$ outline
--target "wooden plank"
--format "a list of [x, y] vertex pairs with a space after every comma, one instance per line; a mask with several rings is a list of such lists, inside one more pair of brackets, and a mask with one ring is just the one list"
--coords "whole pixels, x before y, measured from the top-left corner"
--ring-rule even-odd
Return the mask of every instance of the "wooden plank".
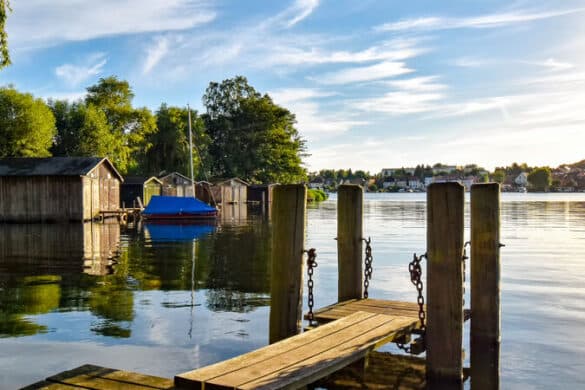
[[464, 187], [458, 183], [434, 183], [429, 186], [427, 192], [427, 319], [425, 339], [427, 350], [427, 376], [447, 379], [460, 380], [462, 375], [463, 304], [463, 266], [462, 259], [464, 235]]
[[378, 317], [385, 317], [388, 321], [372, 329], [367, 322], [355, 332], [353, 338], [345, 343], [337, 342], [335, 346], [310, 358], [299, 361], [295, 364], [287, 367], [284, 371], [280, 371], [240, 386], [241, 389], [280, 389], [297, 388], [307, 385], [348, 365], [365, 357], [368, 353], [384, 344], [392, 341], [401, 335], [413, 325], [412, 319], [379, 315], [370, 320], [374, 321]]
[[338, 218], [337, 229], [338, 273], [338, 301], [344, 301], [348, 299], [357, 299], [362, 298], [363, 290], [362, 244], [363, 232], [363, 188], [357, 185], [341, 185], [338, 189], [337, 214]]
[[19, 390], [72, 390], [87, 389], [87, 388], [71, 385], [51, 382], [44, 380], [22, 388]]
[[479, 390], [499, 389], [500, 353], [500, 268], [500, 189], [497, 183], [473, 185], [471, 189], [471, 308], [473, 316], [470, 329], [471, 361], [471, 366], [474, 389]]
[[219, 376], [223, 373], [235, 371], [253, 364], [260, 362], [264, 362], [280, 354], [292, 351], [304, 345], [318, 340], [331, 332], [332, 327], [339, 331], [375, 316], [371, 313], [359, 312], [339, 320], [337, 322], [321, 326], [309, 332], [283, 340], [279, 342], [234, 358], [195, 370], [180, 374], [175, 377], [175, 384], [190, 384], [196, 381], [203, 382]]
[[172, 380], [153, 376], [102, 367], [88, 364], [47, 378], [48, 382], [70, 385], [88, 389], [101, 390], [116, 390], [121, 389], [136, 390], [173, 389], [174, 385]]
[[269, 341], [272, 343], [299, 333], [301, 329], [302, 309], [302, 277], [306, 218], [306, 187], [302, 185], [277, 185], [274, 192], [274, 201], [272, 205], [272, 215], [273, 221], [271, 269], [271, 296]]
[[395, 317], [359, 312], [349, 317], [247, 354], [206, 368], [179, 375], [175, 379], [176, 385], [187, 385], [193, 388], [198, 388], [205, 382], [205, 389], [238, 388], [242, 389], [299, 387], [312, 381], [365, 356], [368, 351], [394, 339], [399, 336], [410, 331], [416, 321], [411, 318]]

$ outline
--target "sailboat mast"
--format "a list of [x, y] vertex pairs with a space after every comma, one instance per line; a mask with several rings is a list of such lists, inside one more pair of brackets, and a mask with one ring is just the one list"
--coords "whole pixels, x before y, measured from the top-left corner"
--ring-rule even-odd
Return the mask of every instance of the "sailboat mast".
[[194, 198], [195, 196], [195, 187], [194, 178], [193, 157], [193, 148], [192, 133], [191, 116], [191, 112], [189, 104], [187, 104], [188, 112], [188, 119], [189, 139], [190, 171], [190, 176], [192, 184], [192, 194]]

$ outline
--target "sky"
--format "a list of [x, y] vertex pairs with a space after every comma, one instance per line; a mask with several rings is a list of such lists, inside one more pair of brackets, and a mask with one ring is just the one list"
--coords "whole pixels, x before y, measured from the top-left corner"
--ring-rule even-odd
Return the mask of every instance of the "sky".
[[202, 113], [201, 97], [210, 81], [219, 81], [243, 74], [252, 86], [296, 114], [298, 132], [307, 140], [306, 167], [312, 171], [327, 168], [348, 168], [379, 172], [382, 168], [403, 167], [440, 162], [461, 165], [475, 163], [489, 169], [521, 161], [536, 166], [576, 162], [585, 158], [585, 0], [523, 1], [477, 0], [473, 1], [299, 0], [276, 1], [242, 0], [20, 0], [12, 2], [7, 28], [13, 65], [0, 71], [0, 85], [9, 85], [43, 98], [78, 99], [102, 77], [114, 75], [129, 82], [135, 93], [134, 105], [156, 110], [162, 102], [183, 107], [188, 104]]

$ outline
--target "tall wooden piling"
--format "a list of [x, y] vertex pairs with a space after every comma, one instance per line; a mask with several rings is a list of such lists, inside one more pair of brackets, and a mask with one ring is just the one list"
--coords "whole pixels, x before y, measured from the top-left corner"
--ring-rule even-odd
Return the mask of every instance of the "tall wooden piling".
[[499, 254], [500, 238], [500, 189], [497, 183], [472, 185], [471, 194], [471, 327], [470, 333], [471, 349], [471, 371], [472, 389], [477, 390], [499, 389], [500, 316], [500, 258]]
[[363, 272], [362, 261], [363, 255], [362, 251], [363, 225], [363, 190], [361, 186], [355, 185], [341, 185], [338, 189], [338, 196], [337, 211], [338, 215], [337, 236], [338, 262], [338, 300], [339, 302], [351, 299], [361, 299], [363, 292]]
[[426, 334], [427, 360], [426, 365], [428, 378], [450, 381], [462, 381], [463, 294], [463, 277], [462, 256], [464, 241], [464, 187], [457, 182], [430, 184], [427, 193], [427, 312]]
[[272, 226], [271, 293], [270, 324], [269, 341], [273, 343], [296, 334], [300, 331], [302, 311], [302, 277], [306, 211], [306, 187], [302, 185], [279, 185], [274, 187], [272, 207]]

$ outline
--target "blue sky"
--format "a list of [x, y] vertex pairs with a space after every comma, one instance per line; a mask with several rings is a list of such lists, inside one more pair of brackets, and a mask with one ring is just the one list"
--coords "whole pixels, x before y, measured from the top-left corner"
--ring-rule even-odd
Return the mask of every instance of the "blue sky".
[[8, 29], [13, 65], [0, 72], [0, 85], [9, 84], [40, 97], [77, 99], [101, 77], [115, 75], [130, 82], [135, 92], [135, 105], [155, 109], [162, 103], [191, 106], [202, 111], [201, 98], [208, 83], [243, 74], [257, 90], [269, 93], [277, 103], [290, 109], [297, 116], [299, 132], [307, 139], [309, 169], [352, 167], [376, 172], [383, 168], [442, 162], [452, 164], [478, 163], [488, 168], [517, 161], [537, 165], [555, 165], [585, 159], [585, 1], [470, 1], [298, 0], [278, 1], [204, 0], [21, 0], [12, 2], [13, 13], [9, 15]]

